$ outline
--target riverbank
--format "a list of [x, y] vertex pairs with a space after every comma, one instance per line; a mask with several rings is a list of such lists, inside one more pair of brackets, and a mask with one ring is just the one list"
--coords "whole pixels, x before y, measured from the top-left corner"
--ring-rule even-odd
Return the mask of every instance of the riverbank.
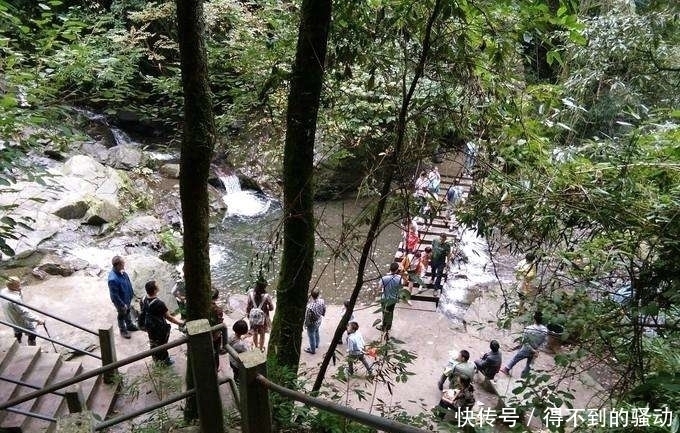
[[[458, 321], [454, 322], [435, 310], [432, 303], [414, 301], [412, 306], [400, 303], [396, 310], [391, 336], [398, 341], [396, 348], [412, 352], [418, 357], [406, 368], [410, 375], [407, 382], [393, 382], [390, 393], [386, 384], [367, 380], [363, 373], [363, 367], [358, 366], [358, 373], [345, 384], [332, 377], [343, 363], [344, 346], [339, 346], [338, 363], [330, 368], [325, 378], [342, 396], [341, 401], [349, 406], [374, 413], [392, 413], [400, 408], [410, 415], [416, 415], [431, 408], [438, 402], [440, 394], [435, 385], [451, 354], [463, 349], [469, 350], [474, 360], [488, 350], [489, 340], [499, 340], [505, 362], [511, 358], [515, 339], [521, 331], [523, 324], [515, 323], [508, 329], [499, 329], [496, 325], [498, 311], [503, 301], [499, 286], [488, 285], [465, 313], [466, 328]], [[122, 339], [115, 329], [115, 312], [110, 304], [105, 278], [77, 273], [69, 277], [52, 277], [44, 281], [24, 281], [24, 298], [27, 303], [73, 321], [90, 329], [113, 326], [118, 360], [148, 348], [147, 335], [136, 331], [130, 340]], [[180, 388], [186, 367], [184, 346], [170, 351], [177, 362], [170, 370], [160, 375], [168, 380], [159, 381], [159, 376], [152, 373], [150, 360], [139, 362], [120, 370], [124, 377], [124, 392], [116, 405], [116, 414], [122, 414], [156, 401]], [[342, 313], [342, 307], [330, 304], [321, 329], [321, 345], [315, 356], [301, 351], [301, 376], [308, 378], [310, 387], [329, 342]], [[585, 372], [562, 381], [560, 387], [575, 395], [575, 405], [580, 408], [590, 407], [599, 388]], [[82, 348], [97, 344], [96, 337], [83, 336], [81, 332], [48, 318], [46, 323], [52, 337]], [[380, 338], [380, 332], [371, 326], [379, 316], [376, 305], [357, 306], [354, 316], [367, 343]], [[483, 390], [479, 384], [475, 384], [477, 403], [474, 409], [495, 408], [497, 397]], [[552, 355], [545, 353], [535, 363], [534, 369], [555, 376], [559, 374]], [[160, 422], [164, 418], [157, 415], [122, 426], [120, 431], [130, 431], [131, 426]], [[228, 386], [224, 385], [222, 391], [226, 409], [234, 407]], [[237, 309], [224, 319], [228, 327], [244, 314]], [[4, 326], [0, 330], [0, 339], [13, 339], [12, 330]], [[222, 355], [220, 375], [231, 375], [226, 358]], [[87, 370], [96, 367], [96, 360], [80, 356]], [[165, 419], [179, 416], [179, 403], [164, 415]], [[39, 345], [45, 353], [54, 350], [46, 340], [39, 340]], [[500, 376], [496, 382], [507, 389], [514, 383]], [[367, 392], [376, 396], [363, 399], [355, 390]], [[243, 305], [238, 299], [233, 299], [230, 305]], [[181, 335], [174, 328], [170, 339]], [[304, 332], [302, 348], [307, 347], [307, 338]], [[518, 377], [521, 365], [512, 371]]]

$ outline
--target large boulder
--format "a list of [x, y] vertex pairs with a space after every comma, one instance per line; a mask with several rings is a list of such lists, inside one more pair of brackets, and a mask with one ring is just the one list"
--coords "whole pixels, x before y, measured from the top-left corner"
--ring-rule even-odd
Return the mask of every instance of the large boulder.
[[108, 200], [103, 199], [101, 200], [93, 200], [84, 217], [84, 223], [86, 224], [99, 226], [104, 224], [118, 221], [122, 216], [121, 210], [117, 204], [113, 203]]
[[84, 142], [80, 147], [80, 152], [95, 159], [98, 162], [103, 164], [107, 161], [109, 154], [108, 149], [105, 145], [100, 142]]
[[170, 163], [162, 164], [159, 169], [159, 173], [162, 177], [170, 179], [178, 179], [180, 174], [180, 164]]
[[120, 145], [112, 147], [108, 150], [107, 165], [118, 169], [129, 170], [144, 166], [146, 159], [141, 149], [135, 147], [124, 145]]
[[59, 204], [56, 205], [57, 209], [53, 213], [57, 216], [64, 219], [80, 219], [84, 217], [89, 207], [88, 202], [82, 199], [74, 197], [72, 201], [68, 200], [60, 200]]
[[133, 254], [124, 257], [126, 270], [131, 280], [136, 296], [142, 298], [145, 294], [145, 283], [151, 280], [155, 280], [160, 290], [158, 297], [163, 300], [171, 311], [177, 310], [177, 304], [174, 297], [171, 293], [177, 280], [178, 275], [174, 266], [156, 257], [139, 254]]
[[132, 218], [120, 226], [119, 232], [127, 234], [140, 233], [144, 234], [161, 232], [162, 224], [158, 218], [150, 215], [143, 215]]

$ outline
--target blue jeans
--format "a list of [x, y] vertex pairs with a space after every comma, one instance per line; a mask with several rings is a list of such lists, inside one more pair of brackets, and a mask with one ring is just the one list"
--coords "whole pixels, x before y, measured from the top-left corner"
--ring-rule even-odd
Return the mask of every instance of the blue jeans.
[[320, 338], [319, 333], [320, 323], [318, 324], [313, 324], [307, 327], [307, 332], [309, 340], [309, 349], [314, 353], [319, 346]]
[[434, 290], [442, 290], [441, 282], [443, 274], [446, 264], [446, 260], [439, 262], [432, 262], [431, 266], [432, 270], [432, 277], [436, 279], [434, 279]]
[[527, 361], [525, 367], [521, 373], [521, 377], [525, 377], [529, 374], [530, 370], [534, 357], [534, 350], [529, 347], [525, 345], [515, 354], [511, 360], [507, 365], [507, 369], [510, 370], [514, 367], [513, 366], [525, 358]]

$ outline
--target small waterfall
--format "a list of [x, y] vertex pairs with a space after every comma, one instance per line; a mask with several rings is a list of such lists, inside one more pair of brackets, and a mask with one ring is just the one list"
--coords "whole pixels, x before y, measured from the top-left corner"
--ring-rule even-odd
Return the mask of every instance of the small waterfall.
[[111, 133], [114, 139], [115, 145], [138, 145], [138, 143], [131, 139], [129, 135], [123, 131], [115, 127], [110, 127]]
[[225, 188], [225, 195], [234, 194], [232, 193], [242, 192], [239, 179], [236, 175], [227, 175], [221, 174], [217, 176]]
[[222, 183], [225, 189], [225, 193], [223, 200], [227, 207], [225, 218], [231, 216], [250, 217], [254, 217], [262, 215], [268, 211], [272, 201], [267, 197], [254, 191], [241, 189], [239, 180], [236, 175], [225, 175], [218, 172], [218, 177]]

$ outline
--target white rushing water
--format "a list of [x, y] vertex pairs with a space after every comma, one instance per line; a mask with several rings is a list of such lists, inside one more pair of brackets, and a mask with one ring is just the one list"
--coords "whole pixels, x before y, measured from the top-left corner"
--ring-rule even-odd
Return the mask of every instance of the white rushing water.
[[492, 283], [496, 279], [492, 271], [492, 264], [488, 252], [488, 247], [484, 238], [478, 236], [476, 229], [460, 227], [460, 243], [463, 251], [468, 258], [468, 262], [463, 264], [449, 264], [448, 278], [445, 284], [439, 307], [441, 312], [449, 317], [459, 318], [463, 316], [469, 296], [470, 287]]
[[265, 214], [269, 209], [271, 205], [271, 200], [263, 194], [250, 190], [241, 190], [238, 177], [233, 174], [228, 176], [218, 176], [225, 188], [225, 193], [223, 200], [227, 207], [225, 214], [225, 218], [233, 216], [248, 217], [253, 217]]

